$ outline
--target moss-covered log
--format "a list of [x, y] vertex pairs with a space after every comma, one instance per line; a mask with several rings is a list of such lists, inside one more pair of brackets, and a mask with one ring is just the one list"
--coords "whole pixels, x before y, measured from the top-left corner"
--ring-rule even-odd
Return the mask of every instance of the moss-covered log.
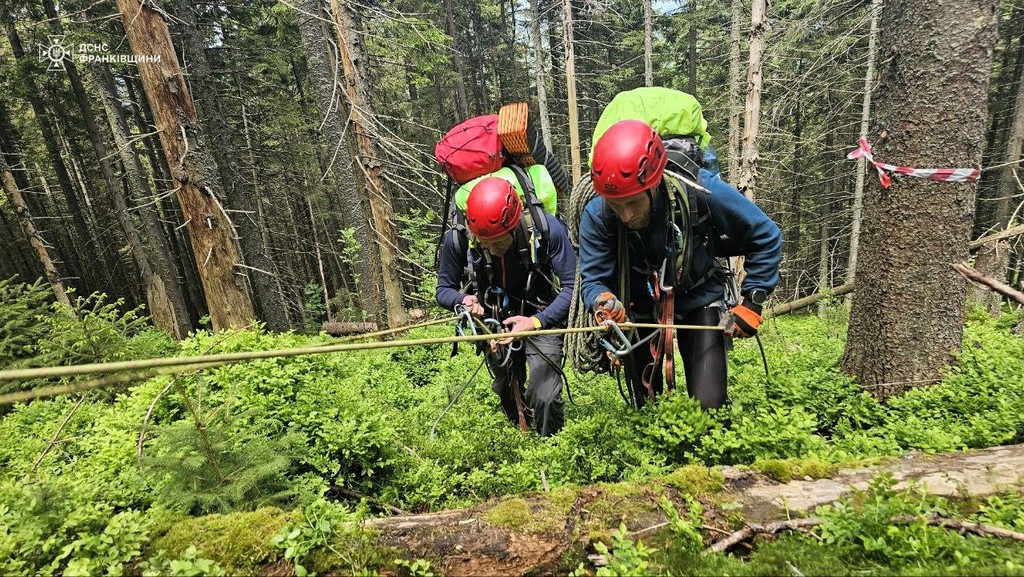
[[[770, 521], [811, 512], [818, 506], [834, 502], [853, 489], [866, 489], [870, 480], [882, 472], [891, 473], [899, 490], [913, 483], [936, 495], [981, 497], [1024, 485], [1024, 444], [975, 451], [928, 455], [919, 453], [885, 462], [838, 470], [815, 460], [764, 461], [751, 468], [686, 466], [667, 476], [642, 482], [603, 484], [587, 487], [561, 486], [549, 492], [497, 499], [466, 509], [367, 520], [359, 540], [347, 535], [331, 552], [316, 556], [315, 570], [326, 572], [351, 570], [351, 558], [375, 559], [388, 572], [391, 559], [426, 559], [444, 575], [515, 575], [564, 574], [585, 560], [596, 541], [609, 541], [611, 530], [622, 524], [646, 541], [660, 539], [659, 531], [668, 524], [660, 502], [664, 495], [682, 512], [686, 507], [683, 493], [695, 496], [704, 507], [705, 540], [711, 542], [750, 523]], [[234, 516], [248, 543], [266, 544], [294, 514], [265, 511], [187, 520], [153, 544], [173, 554], [193, 543], [226, 568], [251, 571], [259, 567], [274, 574], [291, 570], [262, 545], [251, 551], [217, 545], [237, 542], [223, 530]], [[262, 521], [250, 524], [252, 514]], [[775, 479], [795, 479], [784, 483]]]

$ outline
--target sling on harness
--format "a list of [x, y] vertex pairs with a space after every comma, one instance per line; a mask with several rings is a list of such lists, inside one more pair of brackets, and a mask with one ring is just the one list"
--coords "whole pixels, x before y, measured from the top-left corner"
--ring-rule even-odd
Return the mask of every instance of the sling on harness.
[[[671, 326], [675, 321], [675, 299], [678, 291], [687, 291], [722, 273], [719, 266], [714, 267], [689, 286], [682, 286], [689, 272], [694, 240], [708, 237], [711, 227], [711, 217], [699, 176], [699, 149], [691, 138], [670, 138], [665, 140], [670, 166], [679, 172], [666, 169], [664, 180], [667, 199], [663, 225], [666, 232], [665, 258], [657, 266], [643, 257], [643, 262], [635, 267], [629, 265], [629, 248], [638, 255], [647, 255], [637, 232], [628, 230], [621, 222], [617, 222], [619, 242], [619, 294], [630, 303], [630, 271], [635, 270], [646, 275], [648, 296], [654, 301], [656, 323]], [[638, 372], [630, 355], [624, 358], [626, 374], [639, 374], [645, 397], [654, 399], [656, 375], [660, 374], [667, 395], [675, 389], [674, 349], [674, 329], [662, 328], [656, 330], [650, 343], [652, 361]], [[637, 400], [629, 398], [630, 405], [637, 406]]]

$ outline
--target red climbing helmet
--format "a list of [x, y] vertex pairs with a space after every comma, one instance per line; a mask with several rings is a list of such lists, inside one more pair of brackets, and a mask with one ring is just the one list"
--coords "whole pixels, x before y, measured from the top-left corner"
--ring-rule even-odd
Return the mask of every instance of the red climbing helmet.
[[467, 228], [477, 238], [485, 240], [496, 238], [514, 229], [520, 222], [523, 206], [511, 182], [497, 177], [490, 177], [482, 180], [474, 186], [468, 197], [466, 206]]
[[592, 164], [593, 187], [598, 194], [607, 198], [622, 198], [631, 196], [657, 186], [661, 181], [667, 159], [661, 138], [649, 124], [639, 120], [623, 120], [612, 125], [599, 139], [594, 148]]

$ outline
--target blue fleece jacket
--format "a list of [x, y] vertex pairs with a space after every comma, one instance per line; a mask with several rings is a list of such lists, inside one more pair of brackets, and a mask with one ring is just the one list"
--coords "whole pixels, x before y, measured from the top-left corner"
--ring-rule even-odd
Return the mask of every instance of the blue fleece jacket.
[[[704, 238], [693, 238], [693, 253], [688, 273], [676, 290], [676, 315], [681, 316], [722, 299], [725, 289], [721, 278], [705, 276], [715, 265], [715, 255], [745, 256], [744, 267], [746, 274], [742, 290], [744, 296], [756, 289], [771, 292], [778, 283], [782, 249], [781, 235], [778, 226], [758, 207], [716, 174], [701, 168], [700, 173], [702, 183], [711, 193], [706, 195], [712, 220], [711, 232]], [[619, 288], [617, 263], [618, 219], [600, 196], [587, 203], [581, 219], [579, 237], [580, 273], [584, 303], [591, 308], [601, 293], [606, 291], [616, 294]], [[630, 310], [635, 313], [653, 311], [653, 302], [647, 291], [648, 266], [660, 266], [667, 253], [666, 242], [665, 211], [669, 209], [665, 183], [658, 186], [648, 226], [638, 232], [637, 239], [630, 243]], [[723, 234], [728, 240], [719, 239]]]
[[[533, 295], [522, 294], [526, 286], [528, 271], [514, 245], [504, 256], [492, 258], [495, 286], [504, 289], [510, 299], [507, 314], [519, 314], [521, 304], [524, 299], [528, 302], [523, 308], [525, 316], [535, 316], [542, 322], [542, 329], [562, 325], [567, 317], [575, 282], [576, 256], [564, 225], [552, 215], [545, 213], [548, 223], [548, 234], [545, 240], [548, 255], [549, 269], [539, 271], [545, 276], [554, 280], [552, 273], [560, 282], [560, 290], [551, 302], [542, 302], [543, 311], [528, 303], [537, 301], [537, 294], [549, 291], [547, 281], [535, 277], [533, 281]], [[453, 310], [468, 293], [462, 291], [465, 283], [464, 273], [467, 263], [467, 252], [458, 250], [457, 231], [449, 230], [444, 239], [435, 296], [438, 303], [446, 309]], [[474, 259], [474, 266], [479, 277], [485, 273], [481, 247], [470, 251], [469, 257]]]

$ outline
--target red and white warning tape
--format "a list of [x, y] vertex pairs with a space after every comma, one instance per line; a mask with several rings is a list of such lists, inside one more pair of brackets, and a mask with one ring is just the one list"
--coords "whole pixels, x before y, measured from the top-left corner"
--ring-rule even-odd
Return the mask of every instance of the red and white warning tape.
[[945, 182], [975, 182], [979, 177], [981, 169], [975, 168], [918, 168], [902, 167], [878, 162], [873, 159], [871, 147], [866, 138], [860, 138], [858, 142], [859, 147], [847, 155], [847, 159], [854, 160], [862, 157], [875, 166], [878, 172], [881, 185], [885, 188], [889, 187], [891, 183], [890, 172], [916, 177]]

